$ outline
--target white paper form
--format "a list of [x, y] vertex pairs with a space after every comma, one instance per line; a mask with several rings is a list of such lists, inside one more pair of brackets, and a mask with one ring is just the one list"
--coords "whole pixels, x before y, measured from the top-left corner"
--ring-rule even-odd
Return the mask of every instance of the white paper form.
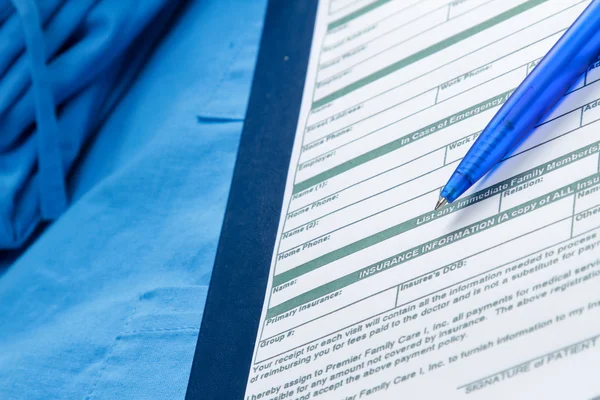
[[487, 122], [590, 1], [569, 0], [322, 0], [319, 4], [308, 71], [263, 312], [247, 386], [246, 399], [374, 399], [429, 398], [517, 399], [548, 398], [591, 399], [600, 394], [600, 135], [600, 63], [594, 64], [529, 138], [493, 172], [452, 205], [432, 211], [443, 185]]

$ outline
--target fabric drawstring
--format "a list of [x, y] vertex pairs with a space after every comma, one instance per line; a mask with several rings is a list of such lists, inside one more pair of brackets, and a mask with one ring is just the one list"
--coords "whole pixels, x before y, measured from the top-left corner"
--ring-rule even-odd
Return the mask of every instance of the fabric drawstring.
[[11, 0], [21, 18], [31, 71], [32, 90], [34, 98], [37, 130], [38, 180], [42, 219], [48, 220], [57, 218], [65, 209], [67, 205], [67, 199], [65, 185], [65, 178], [60, 149], [54, 98], [50, 76], [46, 63], [45, 42], [39, 11], [34, 0]]

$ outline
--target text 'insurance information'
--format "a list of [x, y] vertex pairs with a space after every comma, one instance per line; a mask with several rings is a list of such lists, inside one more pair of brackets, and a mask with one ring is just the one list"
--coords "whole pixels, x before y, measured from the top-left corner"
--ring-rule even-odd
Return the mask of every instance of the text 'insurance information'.
[[490, 399], [590, 399], [600, 396], [600, 62], [593, 64], [535, 132], [495, 170], [454, 203], [433, 212], [438, 193], [482, 129], [590, 1], [557, 0], [322, 0], [319, 4], [308, 71], [264, 305], [246, 391], [246, 400], [363, 399]]

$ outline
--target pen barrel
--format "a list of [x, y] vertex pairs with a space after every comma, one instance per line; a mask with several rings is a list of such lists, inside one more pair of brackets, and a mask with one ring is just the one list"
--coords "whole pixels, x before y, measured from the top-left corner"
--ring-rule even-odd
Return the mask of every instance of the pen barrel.
[[600, 53], [600, 0], [594, 0], [590, 4], [507, 100], [483, 131], [461, 162], [448, 184], [454, 183], [454, 189], [450, 191], [448, 200], [453, 201], [484, 175], [517, 146], [554, 107], [561, 98], [578, 80]]

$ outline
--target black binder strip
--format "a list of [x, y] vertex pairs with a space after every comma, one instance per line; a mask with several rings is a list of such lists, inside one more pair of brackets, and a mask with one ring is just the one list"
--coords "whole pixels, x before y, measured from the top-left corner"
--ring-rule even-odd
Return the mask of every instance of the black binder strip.
[[186, 399], [243, 399], [250, 368], [266, 287], [282, 204], [286, 179], [300, 108], [318, 3], [316, 0], [270, 0], [268, 6], [246, 119], [242, 135], [225, 216], [187, 390]]

